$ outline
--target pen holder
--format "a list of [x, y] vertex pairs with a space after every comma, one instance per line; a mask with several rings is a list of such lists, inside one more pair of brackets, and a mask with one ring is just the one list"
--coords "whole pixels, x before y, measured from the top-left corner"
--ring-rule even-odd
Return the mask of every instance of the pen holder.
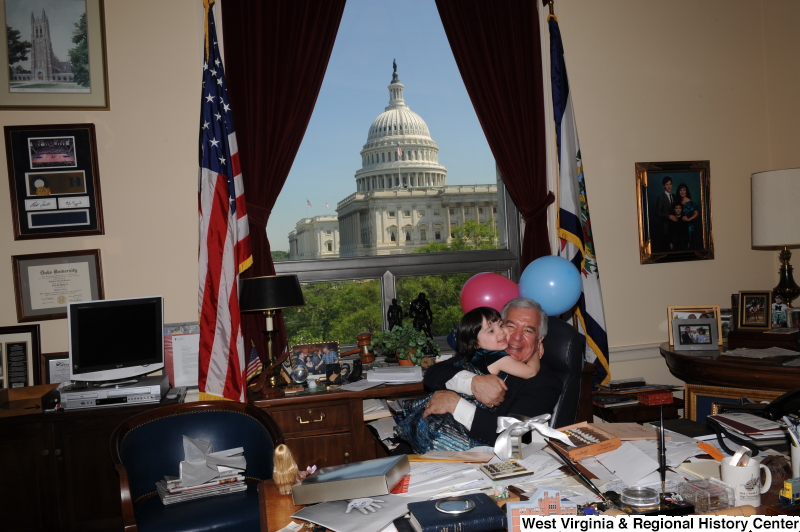
[[798, 447], [793, 444], [790, 445], [791, 453], [791, 461], [792, 477], [795, 478], [800, 477], [800, 447]]

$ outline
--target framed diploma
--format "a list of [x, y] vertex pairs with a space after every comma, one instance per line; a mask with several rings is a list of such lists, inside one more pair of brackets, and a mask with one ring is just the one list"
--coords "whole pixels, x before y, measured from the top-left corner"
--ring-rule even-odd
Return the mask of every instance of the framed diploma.
[[40, 359], [40, 328], [39, 324], [15, 326], [0, 327], [0, 388], [14, 388], [32, 386], [39, 382], [40, 377], [38, 360]]
[[67, 304], [71, 302], [90, 301], [104, 299], [100, 249], [12, 256], [15, 296], [18, 322], [37, 321], [66, 318]]
[[36, 384], [53, 384], [70, 381], [69, 366], [69, 356], [68, 352], [59, 352], [55, 353], [42, 353], [39, 359], [40, 361], [39, 375], [40, 379]]
[[103, 235], [104, 230], [94, 123], [80, 124], [21, 126], [5, 126], [6, 151], [11, 199], [14, 239], [19, 240], [94, 235]]

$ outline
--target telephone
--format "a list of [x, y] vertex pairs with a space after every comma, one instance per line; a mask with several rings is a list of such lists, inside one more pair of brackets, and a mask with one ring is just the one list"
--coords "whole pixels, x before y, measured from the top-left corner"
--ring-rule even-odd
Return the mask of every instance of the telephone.
[[[800, 388], [783, 394], [766, 405], [760, 404], [734, 404], [722, 406], [718, 413], [728, 413], [741, 412], [754, 414], [775, 421], [781, 420], [783, 416], [800, 416]], [[710, 417], [706, 419], [707, 426], [716, 432], [719, 445], [727, 452], [733, 455], [733, 451], [726, 446], [723, 441], [724, 436], [736, 443], [745, 446], [753, 451], [753, 456], [757, 456], [759, 449], [756, 441], [743, 438], [729, 431], [717, 421]]]

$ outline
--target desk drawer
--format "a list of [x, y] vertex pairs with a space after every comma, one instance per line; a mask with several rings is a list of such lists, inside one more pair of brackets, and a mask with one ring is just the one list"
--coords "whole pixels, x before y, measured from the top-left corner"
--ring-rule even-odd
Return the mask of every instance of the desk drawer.
[[267, 410], [285, 434], [308, 433], [328, 433], [338, 431], [350, 431], [350, 415], [347, 403], [338, 405], [310, 406], [284, 410]]

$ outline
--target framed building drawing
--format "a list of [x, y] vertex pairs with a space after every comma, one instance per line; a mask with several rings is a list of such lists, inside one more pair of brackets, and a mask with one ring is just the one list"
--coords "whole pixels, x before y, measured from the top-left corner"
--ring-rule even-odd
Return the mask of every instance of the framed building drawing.
[[109, 99], [103, 0], [0, 0], [0, 16], [6, 36], [0, 42], [0, 109], [13, 110], [78, 110], [82, 109], [109, 110]]
[[737, 388], [719, 386], [697, 385], [686, 383], [684, 396], [685, 402], [684, 417], [694, 421], [704, 422], [707, 416], [712, 413], [712, 404], [721, 402], [728, 403], [735, 403], [741, 398], [747, 398], [754, 401], [771, 401], [786, 392], [781, 391]]

